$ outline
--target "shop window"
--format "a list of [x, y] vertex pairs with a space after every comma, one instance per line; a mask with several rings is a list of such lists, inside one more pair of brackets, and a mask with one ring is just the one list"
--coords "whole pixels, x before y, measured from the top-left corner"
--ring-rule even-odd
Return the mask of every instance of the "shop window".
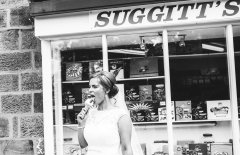
[[[64, 154], [83, 153], [79, 146], [77, 136], [77, 125], [76, 116], [81, 110], [84, 106], [84, 101], [86, 97], [88, 91], [89, 83], [88, 85], [90, 75], [99, 70], [103, 70], [102, 49], [102, 42], [101, 37], [96, 37], [92, 38], [74, 39], [68, 40], [54, 41], [52, 44], [53, 53], [54, 73], [54, 102], [55, 104], [54, 119], [56, 138], [61, 140], [56, 141], [56, 151], [58, 155], [63, 153], [57, 152], [62, 150]], [[59, 128], [59, 124], [63, 129], [63, 134]], [[63, 137], [59, 136], [62, 135]]]
[[[208, 28], [204, 29], [199, 29], [179, 31], [167, 31], [169, 52], [170, 79], [166, 78], [164, 67], [166, 58], [163, 49], [163, 35], [161, 31], [157, 32], [119, 35], [106, 35], [106, 41], [107, 49], [102, 48], [102, 37], [97, 37], [56, 41], [52, 42], [54, 70], [54, 84], [55, 118], [56, 139], [62, 139], [62, 141], [56, 141], [56, 150], [64, 151], [64, 154], [69, 154], [75, 151], [84, 154], [84, 151], [79, 148], [77, 137], [77, 125], [76, 116], [84, 106], [84, 102], [88, 92], [88, 84], [90, 75], [100, 70], [107, 70], [115, 74], [120, 92], [118, 96], [119, 102], [125, 103], [138, 134], [143, 147], [147, 146], [148, 153], [153, 154], [159, 151], [155, 148], [166, 148], [168, 140], [168, 128], [166, 128], [167, 117], [166, 88], [165, 82], [170, 80], [171, 90], [171, 107], [172, 119], [174, 127], [174, 145], [187, 145], [192, 147], [198, 143], [204, 143], [203, 139], [205, 134], [210, 132], [215, 142], [228, 142], [232, 138], [229, 132], [223, 135], [222, 133], [231, 130], [230, 119], [231, 121], [231, 105], [229, 99], [229, 93], [226, 40], [224, 28]], [[59, 125], [63, 127], [63, 131], [58, 131]], [[167, 153], [167, 149], [164, 149], [163, 153]], [[178, 149], [184, 149], [187, 151], [183, 146]], [[58, 133], [63, 133], [62, 137]], [[236, 51], [236, 59], [238, 59]]]
[[123, 85], [124, 89], [124, 96], [126, 104], [130, 112], [133, 123], [155, 122], [159, 122], [158, 113], [159, 101], [165, 101], [165, 94], [163, 66], [163, 60], [162, 37], [158, 31], [154, 33], [148, 33], [127, 35], [109, 36], [107, 37], [108, 42], [109, 64], [109, 71], [112, 72], [119, 70], [117, 77], [119, 85]]
[[[206, 133], [210, 134], [214, 142], [224, 142], [227, 144], [231, 138], [231, 134], [222, 134], [222, 132], [218, 132], [220, 128], [224, 128], [229, 131], [231, 131], [231, 125], [227, 120], [231, 119], [231, 108], [229, 93], [228, 75], [227, 56], [227, 52], [225, 32], [224, 28], [212, 28], [177, 31], [171, 31], [168, 33], [169, 47], [171, 94], [172, 101], [174, 102], [175, 110], [176, 122], [214, 121], [218, 124], [212, 127], [201, 128], [197, 127], [185, 128], [184, 135], [182, 129], [178, 128], [174, 128], [173, 132], [174, 134], [174, 140], [176, 145], [183, 145], [183, 143], [187, 143], [188, 148], [182, 148], [186, 151], [195, 152], [194, 148], [196, 143], [201, 144], [203, 154], [207, 154], [207, 145], [204, 141]], [[225, 123], [217, 123], [223, 121]]]
[[238, 105], [238, 109], [239, 113], [238, 116], [240, 119], [240, 43], [239, 45], [240, 41], [240, 26], [238, 25], [233, 27], [233, 39], [234, 45], [235, 61], [236, 77], [237, 89]]

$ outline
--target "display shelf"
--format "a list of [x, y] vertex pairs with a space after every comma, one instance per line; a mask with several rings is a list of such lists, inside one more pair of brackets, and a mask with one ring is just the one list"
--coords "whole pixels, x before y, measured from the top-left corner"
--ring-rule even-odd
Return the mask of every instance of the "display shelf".
[[[169, 55], [169, 58], [173, 59], [176, 58], [193, 58], [197, 57], [196, 58], [213, 57], [225, 56], [227, 55], [226, 51], [224, 54], [224, 52], [222, 53], [202, 53], [188, 54], [184, 54], [180, 55], [182, 54], [176, 55]], [[236, 55], [240, 55], [240, 51], [237, 51], [233, 53]]]
[[[218, 121], [219, 122], [229, 121], [231, 120], [193, 120], [191, 121], [173, 121], [173, 125], [175, 126], [176, 125], [181, 125], [183, 128], [185, 125], [190, 126], [199, 126], [211, 124], [212, 125], [216, 125]], [[167, 125], [167, 122], [134, 122], [133, 125], [136, 126], [163, 126]], [[76, 124], [64, 124], [63, 127], [70, 128], [77, 128], [78, 125]]]
[[[119, 82], [124, 81], [129, 81], [140, 80], [144, 80], [159, 79], [163, 79], [166, 77], [162, 76], [157, 76], [153, 77], [147, 77], [133, 78], [120, 79], [116, 80]], [[65, 81], [61, 82], [64, 84], [65, 83], [88, 83], [89, 81], [90, 80], [87, 80], [83, 81]]]
[[[178, 55], [172, 54], [170, 52], [169, 58], [179, 58], [184, 57], [182, 58], [191, 57], [203, 57], [214, 56], [212, 57], [219, 56], [223, 56], [228, 54], [225, 52], [221, 53], [199, 53], [185, 54], [181, 54], [183, 55], [179, 54]], [[110, 60], [128, 60], [133, 59], [142, 58], [144, 57], [136, 57], [132, 58], [128, 57], [129, 58], [125, 58], [111, 59], [107, 59]], [[89, 60], [83, 60], [79, 61], [75, 61], [76, 63], [81, 62], [89, 62]], [[240, 51], [235, 51], [234, 54], [236, 55], [240, 55]], [[163, 58], [163, 56], [153, 56], [159, 58]], [[68, 62], [61, 62], [64, 63], [70, 63]], [[96, 60], [90, 60], [93, 61], [98, 61]]]
[[78, 125], [79, 124], [63, 124], [63, 127], [67, 127], [71, 128], [72, 127], [76, 127], [77, 129]]
[[89, 81], [90, 80], [86, 80], [82, 81], [65, 81], [61, 82], [64, 84], [65, 83], [88, 83]]
[[[194, 128], [207, 127], [213, 127], [217, 125], [217, 122], [213, 121], [209, 121], [211, 122], [194, 123], [193, 125], [193, 123], [189, 124], [173, 124], [172, 127], [175, 128], [192, 128], [196, 127]], [[138, 129], [154, 129], [163, 128], [167, 128], [167, 124], [165, 123], [166, 124], [158, 125], [160, 124], [144, 125], [137, 125], [139, 126], [134, 125], [135, 128]]]
[[[207, 125], [209, 124], [216, 125], [218, 121], [219, 122], [229, 121], [231, 120], [194, 120], [190, 121], [173, 121], [173, 125], [175, 126], [177, 125], [181, 125], [182, 127], [187, 126], [198, 126]], [[168, 123], [166, 122], [134, 122], [133, 125], [136, 126], [150, 126], [165, 125]]]
[[133, 78], [120, 79], [116, 80], [120, 82], [123, 81], [128, 81], [141, 80], [145, 80], [158, 79], [162, 79], [166, 77], [164, 76], [157, 76], [153, 77], [147, 77]]
[[79, 143], [71, 142], [64, 142], [63, 145], [79, 145]]

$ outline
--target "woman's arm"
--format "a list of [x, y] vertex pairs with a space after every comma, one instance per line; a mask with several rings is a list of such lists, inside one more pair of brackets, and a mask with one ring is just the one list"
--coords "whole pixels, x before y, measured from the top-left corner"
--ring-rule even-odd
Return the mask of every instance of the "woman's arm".
[[78, 140], [81, 148], [84, 148], [88, 146], [88, 145], [85, 139], [83, 134], [84, 128], [85, 127], [79, 127], [78, 130]]
[[118, 124], [120, 139], [122, 150], [123, 155], [133, 155], [131, 143], [132, 126], [132, 124], [129, 116], [127, 115], [122, 116], [119, 120], [118, 123]]
[[78, 126], [78, 140], [81, 148], [84, 148], [88, 146], [88, 145], [83, 133], [84, 131], [85, 126], [87, 118], [88, 118], [90, 108], [91, 108], [94, 101], [92, 98], [88, 98], [85, 102], [85, 106], [77, 116]]

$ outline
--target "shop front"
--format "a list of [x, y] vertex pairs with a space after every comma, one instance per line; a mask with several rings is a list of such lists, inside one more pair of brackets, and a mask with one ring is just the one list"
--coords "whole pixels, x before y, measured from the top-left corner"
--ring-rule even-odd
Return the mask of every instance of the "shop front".
[[[79, 147], [77, 137], [77, 127], [76, 116], [83, 107], [88, 91], [89, 76], [98, 68], [115, 73], [120, 91], [116, 98], [120, 104], [127, 107], [145, 155], [167, 154], [171, 155], [194, 154], [213, 155], [217, 153], [240, 154], [240, 138], [238, 105], [239, 101], [240, 80], [240, 0], [207, 0], [189, 1], [149, 3], [143, 2], [129, 6], [125, 5], [101, 7], [94, 7], [80, 11], [76, 9], [69, 11], [35, 13], [34, 19], [35, 25], [35, 35], [41, 39], [43, 80], [44, 124], [45, 148], [46, 154], [57, 154], [61, 155], [78, 153], [83, 155], [86, 150]], [[32, 9], [44, 2], [32, 2]]]

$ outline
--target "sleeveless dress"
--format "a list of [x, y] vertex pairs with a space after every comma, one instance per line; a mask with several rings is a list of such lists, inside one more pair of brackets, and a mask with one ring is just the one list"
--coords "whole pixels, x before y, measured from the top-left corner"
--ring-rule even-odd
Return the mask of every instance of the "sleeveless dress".
[[87, 155], [122, 155], [121, 147], [120, 142], [120, 138], [118, 130], [118, 122], [121, 117], [125, 115], [129, 115], [125, 111], [120, 108], [114, 108], [112, 109], [101, 111], [96, 110], [98, 109], [91, 109], [89, 112], [89, 116], [85, 125], [84, 134], [84, 136], [88, 144], [87, 153]]

